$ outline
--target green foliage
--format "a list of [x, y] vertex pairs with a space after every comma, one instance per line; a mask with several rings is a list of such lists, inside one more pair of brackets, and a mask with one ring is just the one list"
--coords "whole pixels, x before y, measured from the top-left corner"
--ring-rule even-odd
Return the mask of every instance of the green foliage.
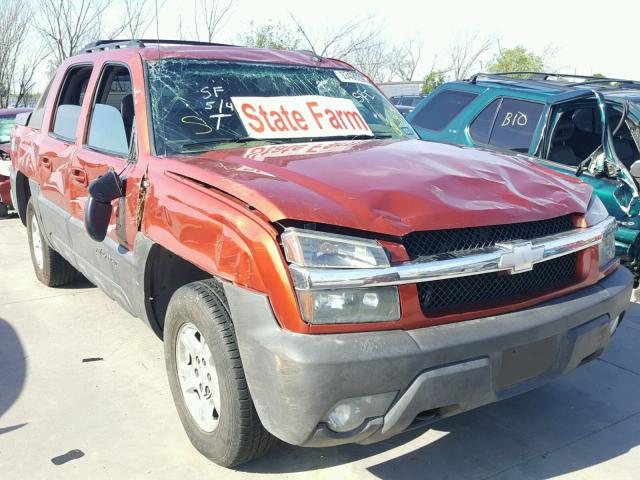
[[595, 73], [591, 76], [598, 78], [606, 78], [606, 76], [604, 74], [600, 73]]
[[523, 46], [517, 46], [516, 47], [502, 50], [496, 55], [492, 59], [487, 69], [490, 73], [523, 71], [532, 72], [540, 72], [544, 70], [545, 63], [543, 57], [532, 52], [527, 51]]
[[443, 71], [433, 70], [425, 77], [422, 88], [422, 94], [426, 95], [430, 93], [445, 82], [446, 80], [445, 78], [446, 72]]
[[298, 32], [279, 22], [275, 23], [271, 21], [257, 26], [252, 20], [248, 30], [238, 36], [240, 44], [248, 47], [287, 50], [295, 50], [299, 48], [301, 41]]

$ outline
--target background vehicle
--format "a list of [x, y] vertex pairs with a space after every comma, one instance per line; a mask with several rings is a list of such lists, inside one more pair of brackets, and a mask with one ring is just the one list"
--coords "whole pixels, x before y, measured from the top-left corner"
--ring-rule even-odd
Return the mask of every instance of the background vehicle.
[[438, 88], [413, 111], [407, 118], [422, 139], [513, 151], [537, 157], [538, 163], [563, 173], [576, 176], [593, 186], [594, 190], [618, 222], [616, 237], [616, 252], [636, 275], [636, 286], [640, 275], [640, 202], [638, 191], [639, 168], [640, 152], [640, 82], [605, 78], [541, 73], [519, 72], [511, 74], [477, 74], [467, 81], [449, 82]]
[[420, 141], [401, 115], [365, 77], [342, 62], [302, 53], [180, 42], [100, 42], [64, 62], [26, 124], [14, 128], [12, 156], [12, 198], [27, 229], [34, 272], [48, 286], [64, 285], [79, 271], [163, 336], [168, 379], [180, 419], [193, 445], [211, 460], [230, 467], [265, 453], [275, 437], [295, 445], [320, 446], [381, 441], [403, 431], [532, 389], [597, 357], [608, 346], [629, 302], [632, 276], [614, 257], [614, 221], [587, 184], [539, 167], [533, 174], [528, 162], [503, 155]]
[[424, 97], [421, 95], [405, 95], [403, 96], [393, 96], [389, 98], [390, 102], [405, 116], [413, 111], [415, 107]]
[[9, 169], [10, 163], [9, 153], [10, 151], [10, 136], [14, 123], [16, 115], [31, 111], [30, 109], [20, 109], [14, 108], [12, 109], [0, 109], [0, 217], [6, 216], [11, 205]]

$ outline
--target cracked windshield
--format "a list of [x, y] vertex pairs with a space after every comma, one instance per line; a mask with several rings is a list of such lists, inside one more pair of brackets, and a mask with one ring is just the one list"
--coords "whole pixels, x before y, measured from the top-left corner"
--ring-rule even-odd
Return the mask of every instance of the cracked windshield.
[[355, 71], [308, 67], [239, 63], [186, 59], [166, 59], [147, 62], [147, 69], [152, 107], [153, 129], [156, 150], [159, 154], [194, 153], [220, 148], [227, 148], [239, 143], [271, 143], [291, 141], [313, 141], [370, 138], [415, 138], [414, 132], [401, 115], [365, 77]]

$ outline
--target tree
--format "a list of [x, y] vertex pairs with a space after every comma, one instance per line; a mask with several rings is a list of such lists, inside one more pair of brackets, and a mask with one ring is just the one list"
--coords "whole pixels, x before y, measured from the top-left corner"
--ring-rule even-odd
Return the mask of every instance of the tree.
[[372, 16], [357, 18], [341, 25], [335, 25], [327, 28], [321, 33], [310, 31], [301, 21], [291, 14], [291, 17], [303, 39], [313, 53], [322, 57], [330, 57], [338, 59], [347, 59], [356, 52], [372, 47], [378, 43], [380, 28], [376, 25]]
[[377, 82], [382, 82], [390, 80], [393, 74], [393, 54], [386, 43], [380, 39], [379, 41], [372, 42], [365, 48], [360, 48], [354, 51], [344, 59], [356, 68], [366, 74], [368, 77]]
[[[195, 0], [195, 7], [194, 20], [195, 34], [198, 40], [203, 40], [207, 42], [213, 42], [215, 36], [223, 26], [225, 21], [231, 12], [233, 4], [233, 0]], [[202, 36], [199, 26], [202, 22]]]
[[[150, 0], [122, 0], [123, 11], [121, 19], [121, 25], [109, 34], [107, 35], [111, 38], [116, 38], [122, 34], [126, 37], [132, 39], [138, 39], [143, 37], [145, 33], [156, 20], [157, 11], [164, 5], [165, 0], [157, 2]], [[148, 12], [153, 12], [152, 16]]]
[[477, 33], [472, 33], [462, 36], [458, 36], [450, 46], [447, 53], [450, 61], [450, 70], [455, 80], [463, 79], [468, 77], [472, 71], [478, 64], [480, 60], [490, 49], [493, 43], [491, 39], [480, 40]]
[[257, 25], [251, 20], [248, 30], [238, 36], [239, 43], [245, 46], [255, 48], [265, 48], [285, 50], [295, 50], [299, 48], [301, 41], [298, 32], [279, 22], [268, 21], [267, 23]]
[[101, 33], [102, 15], [109, 4], [104, 0], [40, 0], [40, 12], [34, 26], [44, 41], [50, 55], [50, 69], [54, 69], [66, 58], [79, 52], [81, 48], [89, 42], [97, 40]]
[[389, 59], [390, 63], [391, 75], [402, 81], [409, 81], [413, 80], [418, 65], [422, 55], [422, 44], [413, 38], [405, 41], [402, 45], [391, 50]]
[[42, 50], [38, 45], [28, 41], [31, 32], [30, 23], [33, 14], [29, 4], [16, 0], [6, 0], [0, 12], [0, 108], [5, 108], [11, 105], [15, 106], [24, 105], [27, 98], [35, 86], [35, 74], [37, 69], [44, 57]]
[[427, 75], [424, 80], [421, 94], [426, 95], [430, 93], [446, 81], [446, 71], [432, 69]]
[[522, 46], [517, 45], [513, 48], [502, 50], [494, 56], [489, 65], [487, 70], [494, 73], [501, 72], [542, 72], [545, 67], [545, 62], [543, 57], [527, 50]]

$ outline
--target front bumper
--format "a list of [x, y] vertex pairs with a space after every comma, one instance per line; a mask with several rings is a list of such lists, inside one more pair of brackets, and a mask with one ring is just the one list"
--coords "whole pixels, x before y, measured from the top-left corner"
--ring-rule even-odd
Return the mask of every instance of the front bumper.
[[[446, 417], [530, 390], [564, 374], [600, 354], [609, 344], [613, 324], [624, 312], [630, 299], [633, 277], [626, 268], [621, 267], [597, 284], [579, 291], [527, 309], [502, 315], [414, 330], [315, 335], [298, 334], [280, 329], [274, 317], [267, 297], [227, 284], [225, 286], [249, 388], [260, 419], [268, 431], [288, 443], [307, 446], [327, 446], [348, 443], [370, 443], [386, 439], [409, 428], [421, 426]], [[334, 433], [321, 419], [341, 399], [398, 391], [394, 401], [384, 416], [368, 419], [352, 432]]]

